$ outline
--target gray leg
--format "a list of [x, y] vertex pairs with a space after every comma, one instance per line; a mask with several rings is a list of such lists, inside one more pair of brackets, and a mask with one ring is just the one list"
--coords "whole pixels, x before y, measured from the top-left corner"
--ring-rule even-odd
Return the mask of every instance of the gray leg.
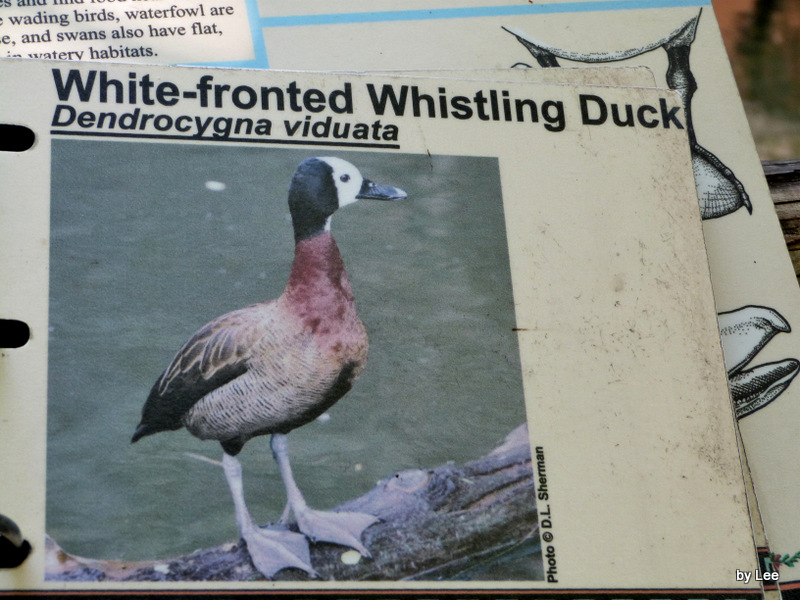
[[[362, 513], [348, 512], [325, 512], [313, 510], [308, 507], [292, 475], [288, 454], [288, 445], [286, 436], [282, 434], [272, 434], [271, 447], [287, 491], [288, 503], [295, 515], [299, 529], [313, 541], [322, 541], [334, 543], [354, 548], [364, 556], [370, 556], [369, 552], [359, 539], [365, 529], [380, 520], [374, 516]], [[288, 516], [285, 510], [284, 517]]]
[[234, 502], [236, 519], [241, 537], [245, 540], [252, 562], [265, 577], [272, 578], [281, 569], [292, 567], [303, 570], [313, 576], [318, 575], [311, 566], [308, 544], [304, 536], [289, 531], [262, 529], [254, 523], [245, 504], [242, 481], [242, 469], [239, 460], [229, 454], [223, 453], [223, 465], [225, 474]]

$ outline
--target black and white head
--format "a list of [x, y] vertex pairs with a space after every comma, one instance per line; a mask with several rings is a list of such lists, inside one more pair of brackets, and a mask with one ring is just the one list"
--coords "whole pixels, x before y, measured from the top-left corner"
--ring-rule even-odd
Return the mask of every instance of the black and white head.
[[399, 200], [407, 197], [406, 192], [399, 188], [377, 184], [362, 177], [358, 169], [350, 163], [342, 159], [334, 157], [319, 157], [305, 159], [297, 168], [292, 178], [289, 189], [289, 206], [294, 227], [296, 241], [313, 237], [330, 229], [330, 219], [334, 212], [340, 208], [362, 199], [381, 200]]

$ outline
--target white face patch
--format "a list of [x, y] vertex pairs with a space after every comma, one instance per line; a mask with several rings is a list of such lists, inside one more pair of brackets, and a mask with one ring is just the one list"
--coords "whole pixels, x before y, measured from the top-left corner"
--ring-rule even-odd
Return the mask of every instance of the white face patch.
[[319, 157], [319, 159], [327, 163], [333, 169], [333, 178], [337, 189], [339, 209], [340, 208], [357, 201], [356, 197], [361, 189], [363, 178], [357, 168], [350, 163], [342, 159], [335, 157]]

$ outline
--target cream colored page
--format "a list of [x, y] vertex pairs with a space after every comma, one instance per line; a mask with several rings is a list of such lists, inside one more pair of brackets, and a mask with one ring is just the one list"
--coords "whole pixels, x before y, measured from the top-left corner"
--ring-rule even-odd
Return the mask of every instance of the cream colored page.
[[[793, 462], [784, 454], [779, 457], [762, 440], [776, 437], [781, 447], [789, 447], [796, 432], [785, 424], [797, 422], [795, 391], [791, 383], [796, 344], [790, 330], [799, 319], [793, 274], [760, 170], [710, 6], [610, 11], [606, 12], [517, 14], [507, 16], [467, 14], [449, 19], [381, 21], [380, 15], [369, 14], [364, 23], [346, 20], [310, 26], [302, 23], [303, 16], [332, 14], [331, 4], [261, 2], [255, 11], [251, 2], [244, 8], [234, 5], [235, 16], [249, 10], [249, 32], [239, 28], [237, 42], [251, 47], [254, 58], [248, 52], [215, 54], [210, 59], [243, 60], [251, 65], [284, 68], [465, 68], [508, 67], [520, 61], [538, 67], [530, 53], [503, 27], [512, 28], [551, 45], [578, 53], [610, 52], [647, 45], [659, 40], [703, 10], [691, 51], [692, 72], [699, 86], [692, 103], [697, 141], [721, 160], [742, 182], [754, 209], [751, 216], [743, 206], [731, 214], [704, 222], [719, 312], [736, 316], [746, 324], [768, 315], [770, 341], [762, 349], [757, 342], [749, 348], [760, 350], [747, 366], [731, 365], [732, 376], [763, 366], [767, 373], [767, 382], [760, 392], [763, 400], [773, 394], [772, 403], [740, 421], [772, 548], [781, 555], [795, 552], [800, 529], [791, 500], [784, 496], [798, 476]], [[618, 64], [649, 65], [662, 79], [668, 68], [667, 56], [662, 47]], [[397, 11], [395, 4], [338, 3], [336, 12], [345, 13]], [[22, 15], [23, 10], [4, 6], [0, 11], [4, 41], [0, 48], [11, 56], [15, 33], [8, 29], [8, 14]], [[31, 22], [29, 31], [42, 36], [51, 28], [51, 36], [59, 32], [54, 25], [42, 27]], [[54, 6], [24, 9], [32, 19], [39, 10], [56, 11]], [[469, 3], [468, 8], [496, 7], [507, 3]], [[414, 26], [415, 44], [407, 44], [409, 26]], [[426, 10], [430, 4], [405, 6], [409, 10]], [[38, 42], [27, 42], [30, 48], [46, 47]], [[254, 32], [255, 12], [262, 21]], [[436, 5], [436, 9], [453, 8], [449, 3]], [[278, 19], [295, 17], [296, 25]], [[559, 60], [562, 66], [582, 63]], [[65, 52], [81, 50], [66, 44]], [[748, 356], [747, 350], [736, 350], [735, 354]], [[164, 21], [165, 26], [174, 27], [178, 22]], [[94, 40], [88, 40], [82, 47], [93, 46]]]
[[[4, 120], [31, 126], [40, 138], [33, 150], [0, 162], [5, 180], [3, 202], [3, 281], [24, 280], [1, 298], [3, 312], [28, 321], [34, 333], [33, 344], [3, 359], [3, 406], [0, 452], [15, 459], [10, 467], [19, 487], [2, 489], [3, 505], [39, 547], [20, 570], [1, 573], [3, 588], [104, 589], [122, 584], [46, 581], [42, 545], [45, 533], [44, 464], [47, 362], [48, 210], [50, 143], [135, 133], [115, 140], [136, 150], [145, 140], [176, 152], [201, 144], [224, 164], [226, 152], [243, 144], [255, 151], [288, 152], [286, 141], [309, 154], [357, 159], [377, 169], [405, 155], [419, 155], [427, 178], [437, 178], [436, 157], [496, 156], [499, 166], [516, 322], [524, 395], [537, 477], [546, 478], [547, 494], [537, 500], [544, 554], [554, 555], [553, 580], [406, 583], [294, 582], [292, 588], [448, 589], [473, 587], [551, 589], [735, 589], [744, 594], [759, 589], [756, 582], [736, 582], [736, 569], [752, 571], [756, 561], [727, 390], [686, 135], [668, 115], [681, 120], [680, 102], [670, 91], [382, 77], [108, 65], [104, 71], [111, 80], [159, 81], [164, 87], [154, 104], [100, 101], [97, 90], [81, 101], [75, 92], [58, 96], [54, 66], [63, 78], [71, 71], [85, 78], [97, 65], [8, 61], [1, 64], [4, 80], [15, 84], [0, 89]], [[331, 106], [315, 112], [234, 108], [263, 85], [283, 89], [319, 90]], [[271, 132], [253, 133], [235, 144], [229, 137], [198, 131], [204, 122], [248, 117], [270, 120]], [[599, 104], [641, 107], [639, 126], [588, 125], [580, 109]], [[306, 115], [310, 123], [368, 123], [369, 138], [340, 141], [322, 137], [323, 126], [302, 133]], [[417, 86], [420, 115], [377, 107], [375, 93], [400, 92], [402, 86]], [[536, 121], [504, 113], [503, 99], [530, 99], [541, 111]], [[98, 114], [134, 115], [153, 114], [130, 132]], [[208, 84], [230, 86], [218, 105], [202, 106], [202, 91]], [[411, 197], [404, 211], [427, 210], [440, 205], [445, 197]], [[392, 297], [370, 295], [360, 284], [360, 303], [391, 311]], [[434, 217], [430, 235], [408, 230], [408, 245], [437, 245]], [[384, 393], [395, 396], [406, 369], [400, 365], [386, 377]], [[425, 94], [438, 101], [442, 87], [451, 112], [428, 114]], [[139, 494], [164, 494], [164, 483], [130, 480]], [[129, 398], [114, 397], [121, 411], [137, 412], [145, 388]], [[601, 540], [604, 551], [585, 561], [588, 540]], [[114, 461], [112, 453], [100, 451], [84, 460]], [[26, 432], [29, 451], [20, 452], [16, 432]], [[231, 519], [225, 514], [201, 513], [195, 519]], [[378, 331], [373, 352], [387, 351]], [[399, 420], [416, 408], [409, 404], [395, 415]], [[169, 441], [178, 454], [186, 436]], [[122, 310], [120, 325], [137, 327]], [[353, 112], [340, 111], [349, 93]], [[226, 582], [206, 582], [207, 588], [226, 588]], [[361, 444], [369, 439], [369, 427], [358, 435]], [[121, 164], [118, 186], [126, 176]], [[441, 180], [442, 188], [459, 182]]]
[[[800, 523], [793, 499], [800, 476], [796, 462], [786, 453], [776, 455], [774, 448], [790, 448], [800, 419], [799, 389], [792, 382], [800, 367], [795, 329], [800, 321], [800, 302], [794, 273], [750, 133], [711, 6], [704, 2], [692, 7], [600, 11], [582, 10], [571, 12], [556, 3], [551, 13], [500, 15], [492, 3], [482, 3], [488, 9], [479, 17], [441, 11], [438, 19], [416, 15], [362, 14], [363, 4], [339, 5], [339, 16], [317, 17], [331, 12], [319, 3], [307, 3], [309, 17], [305, 26], [299, 10], [289, 19], [287, 4], [262, 3], [276, 12], [275, 19], [266, 19], [266, 41], [272, 66], [335, 68], [344, 64], [357, 68], [464, 68], [509, 67], [522, 61], [537, 71], [542, 68], [520, 39], [560, 51], [559, 66], [589, 65], [648, 65], [657, 76], [657, 85], [667, 85], [671, 59], [665, 40], [688, 25], [681, 47], [685, 51], [690, 68], [672, 85], [693, 87], [683, 76], [688, 72], [697, 87], [690, 99], [695, 139], [700, 148], [695, 170], [718, 312], [722, 315], [724, 339], [730, 358], [728, 366], [744, 442], [772, 551], [792, 557], [800, 543]], [[731, 173], [736, 181], [723, 183], [719, 194], [708, 184], [709, 162], [720, 161], [715, 176], [719, 182]], [[414, 44], [399, 44], [411, 25], [415, 33]], [[781, 575], [793, 582], [800, 579], [789, 567]], [[756, 379], [761, 381], [751, 392], [745, 389]], [[337, 43], [342, 37], [352, 41], [348, 46]], [[752, 335], [736, 335], [741, 331], [750, 331]], [[327, 51], [314, 53], [322, 45]], [[361, 51], [349, 52], [354, 45]]]

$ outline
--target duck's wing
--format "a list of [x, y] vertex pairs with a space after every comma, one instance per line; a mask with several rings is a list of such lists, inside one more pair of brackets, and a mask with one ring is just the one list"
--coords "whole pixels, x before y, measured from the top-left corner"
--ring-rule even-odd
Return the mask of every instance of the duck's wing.
[[264, 334], [264, 314], [270, 305], [256, 304], [218, 317], [200, 329], [185, 343], [153, 386], [142, 410], [142, 419], [133, 436], [133, 443], [144, 436], [162, 431], [179, 429], [182, 425], [182, 416], [196, 403], [207, 394], [247, 372], [252, 349], [257, 342]]

